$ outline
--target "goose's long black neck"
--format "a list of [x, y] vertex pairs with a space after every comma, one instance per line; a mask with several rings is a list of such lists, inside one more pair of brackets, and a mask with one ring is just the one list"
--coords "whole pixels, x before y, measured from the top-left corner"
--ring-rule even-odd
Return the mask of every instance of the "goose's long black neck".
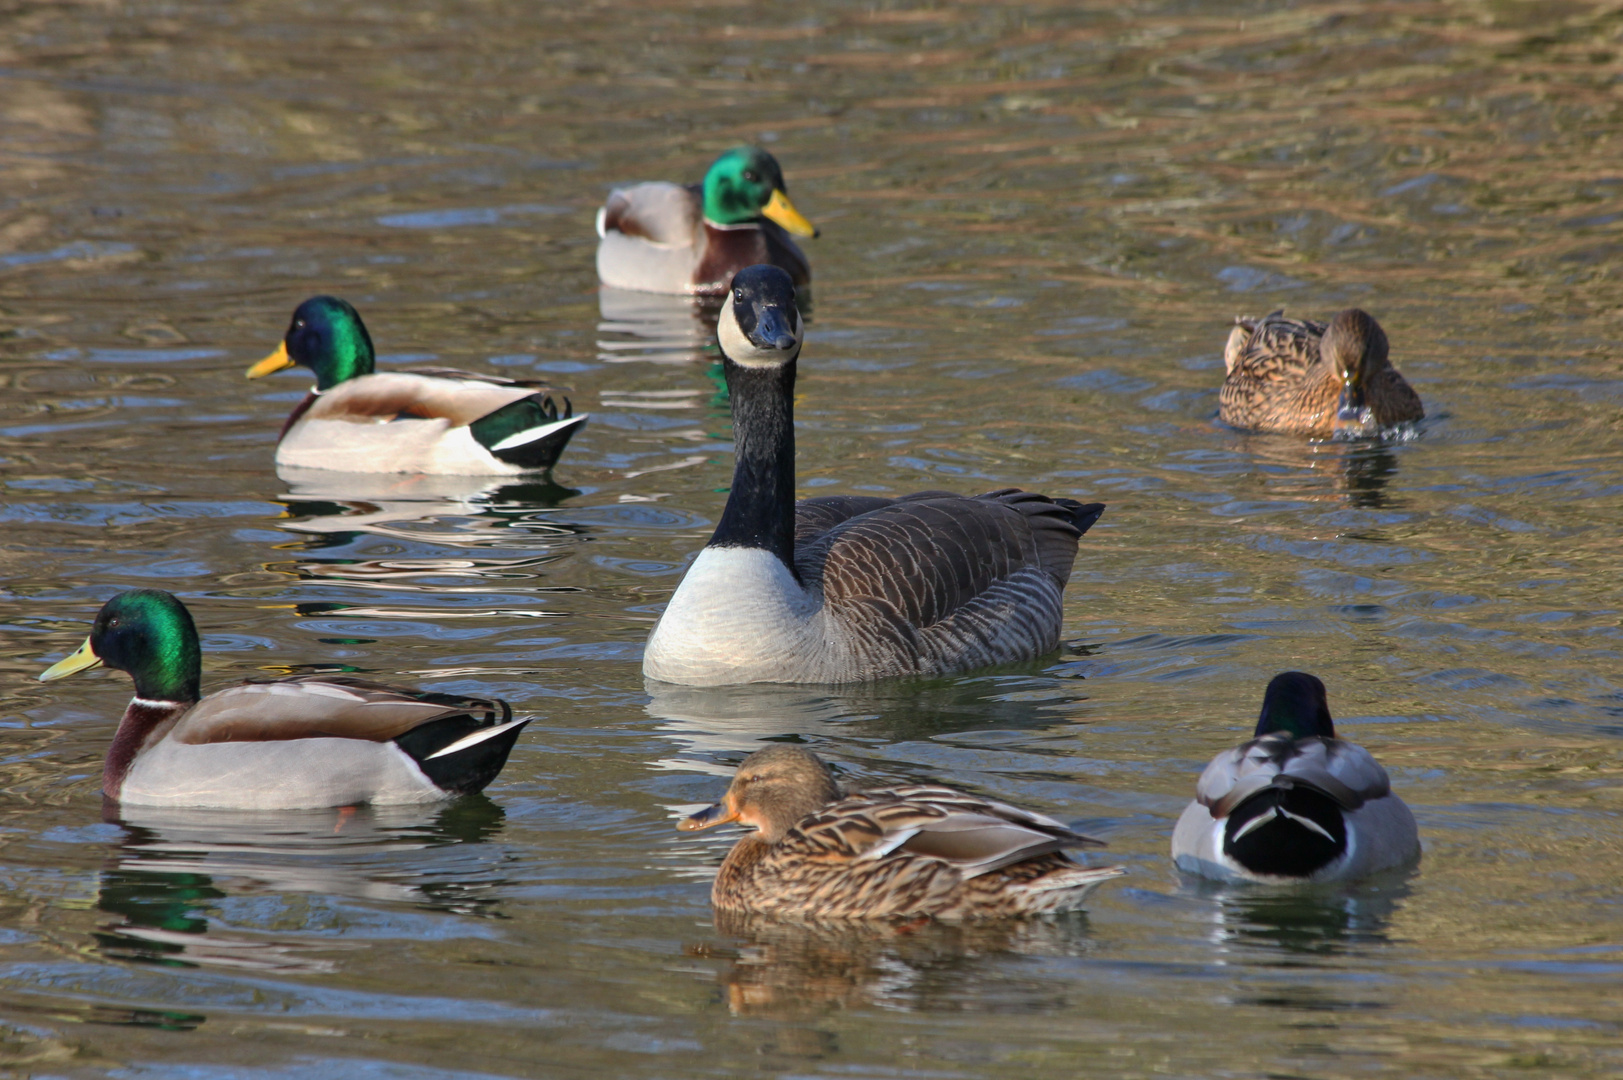
[[714, 547], [748, 547], [770, 551], [794, 572], [794, 466], [793, 393], [797, 361], [766, 367], [746, 367], [727, 359], [724, 368], [733, 414], [736, 458], [734, 476], [727, 505], [709, 544]]

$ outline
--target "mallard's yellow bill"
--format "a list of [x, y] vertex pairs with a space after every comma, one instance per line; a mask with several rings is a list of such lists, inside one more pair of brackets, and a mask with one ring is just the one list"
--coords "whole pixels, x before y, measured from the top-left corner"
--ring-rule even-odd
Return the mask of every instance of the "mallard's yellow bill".
[[39, 681], [49, 681], [65, 677], [83, 670], [101, 665], [102, 661], [92, 650], [91, 642], [88, 637], [80, 648], [73, 654], [51, 666], [38, 676]]
[[764, 215], [794, 235], [809, 237], [816, 237], [820, 231], [795, 208], [783, 191], [775, 189], [769, 201], [762, 211]]
[[285, 340], [275, 352], [255, 364], [246, 371], [246, 378], [253, 379], [262, 377], [295, 365], [295, 361], [288, 355]]

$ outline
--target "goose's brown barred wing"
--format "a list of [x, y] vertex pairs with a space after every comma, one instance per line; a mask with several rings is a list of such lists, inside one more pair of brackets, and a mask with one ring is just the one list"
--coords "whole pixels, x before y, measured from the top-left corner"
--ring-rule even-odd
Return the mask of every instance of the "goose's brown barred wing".
[[835, 527], [852, 518], [891, 506], [902, 501], [938, 498], [952, 499], [961, 497], [949, 492], [932, 491], [914, 494], [900, 499], [888, 497], [843, 495], [821, 496], [796, 502], [795, 543], [797, 552], [802, 550]]

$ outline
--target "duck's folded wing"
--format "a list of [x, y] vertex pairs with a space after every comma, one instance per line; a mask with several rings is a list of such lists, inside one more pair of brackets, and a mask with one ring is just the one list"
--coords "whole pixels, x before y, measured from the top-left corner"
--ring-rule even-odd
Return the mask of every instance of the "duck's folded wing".
[[1225, 363], [1229, 372], [1238, 366], [1254, 378], [1284, 377], [1317, 364], [1319, 357], [1319, 344], [1327, 325], [1316, 321], [1286, 318], [1282, 311], [1275, 311], [1260, 319], [1240, 319], [1236, 329], [1245, 333], [1243, 341], [1237, 339], [1239, 335], [1231, 332], [1230, 346], [1225, 352]]
[[914, 494], [901, 499], [877, 496], [838, 495], [814, 497], [796, 502], [795, 545], [798, 550], [812, 543], [835, 527], [852, 518], [893, 505], [900, 501], [936, 498], [959, 498], [952, 492], [932, 491]]
[[508, 711], [503, 703], [492, 700], [402, 690], [360, 680], [314, 676], [269, 682], [249, 682], [211, 694], [183, 716], [169, 737], [183, 744], [278, 741], [311, 738], [345, 738], [379, 742], [390, 741], [426, 723], [448, 716], [489, 714], [489, 721]]
[[1298, 740], [1276, 736], [1266, 736], [1218, 755], [1203, 773], [1197, 786], [1197, 800], [1208, 808], [1214, 818], [1223, 818], [1252, 796], [1273, 786], [1299, 785], [1317, 790], [1348, 810], [1355, 810], [1370, 800], [1388, 795], [1391, 781], [1383, 767], [1362, 747], [1337, 739], [1306, 738]]
[[803, 854], [821, 859], [857, 862], [876, 861], [897, 852], [952, 863], [962, 878], [971, 878], [1043, 854], [1076, 847], [1104, 846], [1102, 841], [1075, 832], [1051, 818], [941, 787], [914, 786], [858, 793], [801, 823], [785, 838]]
[[974, 497], [928, 495], [904, 499], [852, 517], [829, 530], [795, 556], [803, 583], [820, 586], [826, 602], [833, 607], [879, 607], [888, 616], [919, 628], [931, 626], [953, 615], [995, 584], [1028, 569], [1046, 573], [1060, 589], [1068, 581], [1080, 535], [1104, 508], [1095, 503], [1085, 506], [1016, 490], [1005, 490]]
[[310, 420], [336, 420], [375, 421], [403, 417], [446, 420], [453, 426], [466, 426], [507, 405], [535, 395], [535, 388], [468, 377], [443, 377], [439, 375], [408, 372], [382, 372], [347, 380], [318, 395], [305, 414]]
[[601, 238], [611, 231], [665, 245], [682, 247], [692, 245], [702, 220], [702, 208], [692, 188], [668, 182], [651, 182], [612, 191], [598, 216], [598, 232]]

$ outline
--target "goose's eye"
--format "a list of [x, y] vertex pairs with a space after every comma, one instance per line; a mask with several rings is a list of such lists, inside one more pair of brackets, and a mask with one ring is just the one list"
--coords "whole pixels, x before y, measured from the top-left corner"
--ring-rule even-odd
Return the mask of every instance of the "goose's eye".
[[745, 298], [742, 289], [736, 289], [734, 292], [734, 298], [739, 302], [743, 302]]
[[750, 183], [755, 183], [759, 182], [760, 178], [759, 174], [752, 170], [745, 170], [743, 174], [743, 178]]

